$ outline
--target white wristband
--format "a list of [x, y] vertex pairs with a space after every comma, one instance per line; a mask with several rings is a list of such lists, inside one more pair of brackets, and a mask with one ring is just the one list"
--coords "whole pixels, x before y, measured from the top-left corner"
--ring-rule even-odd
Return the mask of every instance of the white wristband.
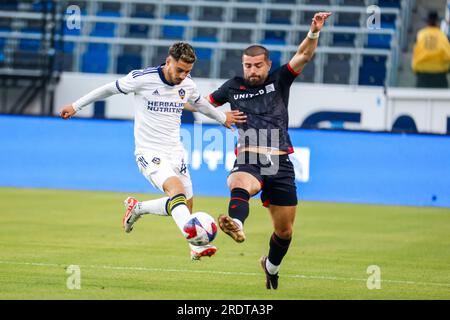
[[315, 40], [313, 39], [318, 39], [320, 35], [320, 31], [316, 33], [314, 33], [310, 30], [308, 33], [307, 37], [308, 35], [308, 38]]

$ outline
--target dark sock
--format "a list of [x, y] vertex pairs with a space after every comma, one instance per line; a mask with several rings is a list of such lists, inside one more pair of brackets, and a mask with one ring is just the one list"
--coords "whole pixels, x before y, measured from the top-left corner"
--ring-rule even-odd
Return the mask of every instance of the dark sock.
[[234, 219], [239, 219], [243, 224], [249, 213], [249, 204], [250, 194], [246, 190], [239, 188], [234, 188], [231, 192], [231, 197], [230, 199], [228, 212], [230, 217]]
[[268, 258], [270, 262], [274, 265], [280, 265], [283, 258], [286, 254], [288, 250], [291, 240], [291, 239], [286, 240], [284, 239], [279, 238], [275, 233], [273, 233], [270, 240], [269, 245], [270, 246]]

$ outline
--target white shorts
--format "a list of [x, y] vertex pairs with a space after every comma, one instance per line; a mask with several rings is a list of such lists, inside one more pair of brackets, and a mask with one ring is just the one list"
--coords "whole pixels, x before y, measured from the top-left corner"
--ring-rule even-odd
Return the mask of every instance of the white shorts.
[[192, 183], [185, 159], [184, 149], [181, 151], [174, 151], [170, 156], [161, 154], [161, 153], [150, 151], [146, 152], [136, 153], [136, 160], [139, 170], [147, 180], [149, 180], [153, 186], [164, 193], [163, 185], [166, 180], [171, 177], [178, 177], [184, 186], [186, 199], [189, 199], [193, 197]]

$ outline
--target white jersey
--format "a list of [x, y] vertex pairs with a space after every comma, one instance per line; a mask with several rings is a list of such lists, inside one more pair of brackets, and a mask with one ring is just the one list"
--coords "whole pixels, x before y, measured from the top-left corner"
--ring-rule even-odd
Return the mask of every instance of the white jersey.
[[179, 85], [173, 85], [167, 82], [164, 78], [161, 65], [160, 67], [132, 71], [126, 76], [116, 81], [116, 87], [122, 94], [134, 93], [135, 122], [134, 127], [135, 144], [136, 146], [135, 153], [141, 153], [149, 150], [169, 153], [173, 150], [178, 150], [182, 149], [182, 145], [180, 141], [180, 128], [182, 111], [186, 102], [195, 104], [201, 97], [193, 80], [188, 76]]
[[182, 111], [186, 102], [190, 103], [196, 110], [224, 125], [227, 117], [224, 113], [217, 110], [202, 97], [192, 79], [188, 76], [179, 85], [174, 85], [167, 82], [163, 74], [162, 66], [150, 68], [140, 70], [134, 70], [124, 77], [94, 90], [79, 99], [72, 104], [75, 111], [79, 111], [91, 103], [119, 93], [125, 94], [134, 93], [135, 122], [134, 126], [135, 146], [135, 155], [149, 151], [158, 151], [164, 155], [169, 155], [176, 151], [183, 150], [180, 138], [180, 128]]

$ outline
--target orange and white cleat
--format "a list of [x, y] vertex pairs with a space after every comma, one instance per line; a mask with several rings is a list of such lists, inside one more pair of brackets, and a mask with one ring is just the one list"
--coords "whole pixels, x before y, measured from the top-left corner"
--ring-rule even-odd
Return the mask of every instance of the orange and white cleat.
[[216, 247], [211, 245], [199, 246], [195, 246], [190, 244], [191, 252], [191, 259], [195, 261], [196, 260], [200, 260], [202, 256], [203, 257], [207, 257], [206, 256], [210, 257], [214, 255], [216, 253], [217, 249]]
[[122, 222], [124, 230], [128, 233], [132, 231], [134, 223], [141, 217], [141, 215], [136, 213], [135, 209], [138, 203], [137, 199], [133, 197], [128, 197], [124, 202], [125, 208], [126, 206], [126, 211], [124, 216]]

